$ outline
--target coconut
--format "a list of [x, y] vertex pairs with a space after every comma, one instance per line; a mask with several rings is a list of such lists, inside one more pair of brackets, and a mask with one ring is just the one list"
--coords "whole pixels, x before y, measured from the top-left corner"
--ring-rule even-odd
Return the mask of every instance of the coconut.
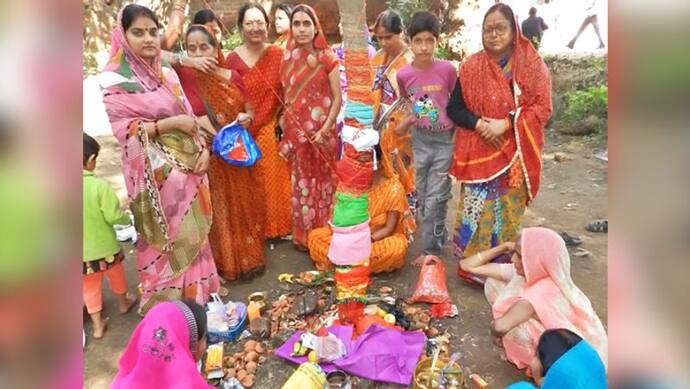
[[251, 361], [255, 362], [257, 361], [259, 356], [257, 352], [255, 351], [251, 351], [247, 353], [244, 360], [247, 362]]
[[246, 363], [246, 370], [248, 374], [254, 374], [256, 371], [258, 367], [258, 365], [256, 362], [252, 361]]
[[237, 371], [236, 378], [241, 381], [248, 375], [247, 371], [243, 369]]
[[245, 343], [244, 347], [244, 350], [245, 352], [254, 351], [256, 347], [257, 343], [255, 340], [249, 340]]
[[243, 387], [248, 388], [252, 386], [253, 386], [254, 380], [254, 375], [249, 374], [247, 376], [240, 380], [240, 384], [241, 383]]

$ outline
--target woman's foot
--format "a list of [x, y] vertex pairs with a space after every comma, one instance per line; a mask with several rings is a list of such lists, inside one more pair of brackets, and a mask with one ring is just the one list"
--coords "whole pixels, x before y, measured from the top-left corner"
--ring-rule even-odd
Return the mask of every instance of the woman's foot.
[[425, 254], [420, 254], [416, 259], [411, 262], [411, 265], [417, 267], [421, 267], [424, 263], [426, 256]]
[[106, 317], [98, 324], [94, 322], [92, 335], [94, 339], [102, 339], [104, 335], [106, 328], [107, 328], [107, 324], [110, 319], [109, 317]]
[[137, 297], [129, 293], [127, 293], [122, 300], [124, 300], [119, 302], [119, 311], [121, 314], [125, 314], [129, 312], [133, 306], [137, 303], [138, 300]]

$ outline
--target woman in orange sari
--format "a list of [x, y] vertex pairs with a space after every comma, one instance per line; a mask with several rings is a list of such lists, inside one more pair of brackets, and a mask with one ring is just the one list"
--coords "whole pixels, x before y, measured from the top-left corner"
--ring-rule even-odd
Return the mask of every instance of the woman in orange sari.
[[[450, 173], [462, 182], [460, 210], [454, 240], [456, 254], [461, 258], [467, 258], [478, 252], [515, 240], [526, 207], [535, 197], [539, 189], [541, 168], [541, 153], [544, 143], [543, 129], [552, 112], [550, 75], [544, 62], [531, 44], [520, 32], [510, 7], [500, 3], [491, 7], [486, 13], [483, 24], [483, 50], [471, 56], [459, 68], [459, 78], [448, 105], [448, 115], [461, 129], [457, 132], [455, 154]], [[482, 278], [457, 269], [459, 276], [472, 281], [483, 282]], [[507, 255], [497, 258], [497, 262], [509, 262]]]
[[287, 46], [281, 67], [281, 78], [285, 93], [286, 110], [283, 119], [285, 133], [280, 146], [280, 155], [292, 162], [292, 179], [293, 183], [291, 204], [292, 208], [294, 241], [298, 249], [306, 250], [308, 233], [312, 230], [326, 225], [331, 215], [337, 178], [334, 169], [334, 162], [337, 152], [337, 135], [335, 124], [342, 100], [338, 65], [338, 60], [328, 46], [322, 29], [314, 11], [311, 7], [301, 4], [294, 8], [291, 18], [291, 28]]
[[391, 157], [394, 161], [393, 167], [405, 189], [406, 193], [410, 194], [414, 192], [414, 166], [411, 160], [404, 160], [412, 156], [411, 141], [411, 135], [401, 136], [396, 135], [394, 131], [395, 125], [390, 125], [404, 116], [404, 112], [394, 115], [383, 117], [384, 113], [401, 97], [396, 76], [398, 70], [412, 61], [413, 53], [405, 43], [402, 35], [404, 28], [402, 18], [396, 11], [388, 10], [378, 15], [374, 27], [374, 33], [381, 48], [370, 61], [375, 77], [372, 87], [372, 93], [376, 128], [381, 132], [381, 146], [383, 153]]
[[276, 137], [277, 117], [281, 107], [282, 88], [280, 81], [280, 67], [283, 51], [280, 47], [266, 43], [269, 21], [268, 16], [262, 7], [254, 3], [247, 3], [238, 10], [238, 24], [245, 42], [226, 56], [225, 67], [238, 72], [241, 76], [247, 89], [247, 98], [254, 110], [254, 119], [250, 128], [261, 151], [263, 157], [257, 162], [256, 169], [265, 196], [261, 197], [254, 196], [265, 209], [266, 218], [265, 227], [265, 238], [283, 237], [290, 234], [291, 228], [290, 189], [290, 172], [289, 164], [278, 156], [278, 141]]
[[[248, 278], [264, 268], [265, 262], [263, 250], [265, 214], [263, 206], [257, 206], [255, 199], [264, 198], [256, 167], [237, 167], [230, 165], [215, 154], [211, 158], [208, 171], [214, 217], [210, 233], [210, 241], [217, 268], [222, 276], [229, 280]], [[201, 125], [209, 134], [206, 141], [211, 144], [213, 137], [220, 128], [236, 120], [251, 132], [251, 110], [244, 100], [245, 87], [238, 73], [218, 66], [212, 73], [206, 73], [191, 69], [193, 80], [200, 93], [200, 99], [206, 110], [206, 116], [200, 118]], [[191, 57], [212, 57], [222, 59], [222, 52], [219, 44], [204, 25], [191, 25], [186, 34], [186, 48]], [[188, 86], [190, 82], [184, 82], [183, 87]]]
[[[387, 272], [402, 268], [409, 243], [408, 237], [414, 234], [415, 222], [408, 205], [404, 188], [394, 171], [390, 160], [383, 156], [381, 160], [381, 166], [375, 173], [373, 185], [368, 195], [372, 248], [369, 260], [369, 267], [372, 273]], [[333, 265], [327, 256], [332, 237], [332, 229], [327, 226], [310, 231], [308, 243], [309, 252], [317, 269], [323, 271], [331, 269]], [[377, 155], [381, 154], [377, 147]]]

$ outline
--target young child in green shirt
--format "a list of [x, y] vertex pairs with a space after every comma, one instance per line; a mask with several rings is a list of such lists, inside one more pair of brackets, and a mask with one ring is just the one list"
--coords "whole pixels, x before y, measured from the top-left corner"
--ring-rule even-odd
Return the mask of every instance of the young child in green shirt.
[[108, 280], [111, 288], [116, 296], [121, 314], [128, 312], [136, 302], [136, 298], [129, 296], [127, 292], [127, 283], [123, 267], [121, 263], [124, 257], [112, 225], [126, 225], [131, 223], [129, 217], [121, 211], [119, 201], [114, 191], [105, 181], [95, 178], [93, 172], [95, 168], [100, 146], [95, 139], [84, 133], [83, 138], [83, 299], [93, 322], [93, 337], [99, 339], [103, 337], [107, 320], [102, 318], [102, 282], [104, 275]]

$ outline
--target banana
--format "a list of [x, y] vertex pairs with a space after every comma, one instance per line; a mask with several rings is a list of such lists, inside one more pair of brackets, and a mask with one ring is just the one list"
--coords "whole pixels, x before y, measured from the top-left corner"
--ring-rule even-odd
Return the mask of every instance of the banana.
[[278, 276], [278, 278], [279, 282], [283, 282], [294, 283], [294, 275], [290, 273], [283, 273]]

